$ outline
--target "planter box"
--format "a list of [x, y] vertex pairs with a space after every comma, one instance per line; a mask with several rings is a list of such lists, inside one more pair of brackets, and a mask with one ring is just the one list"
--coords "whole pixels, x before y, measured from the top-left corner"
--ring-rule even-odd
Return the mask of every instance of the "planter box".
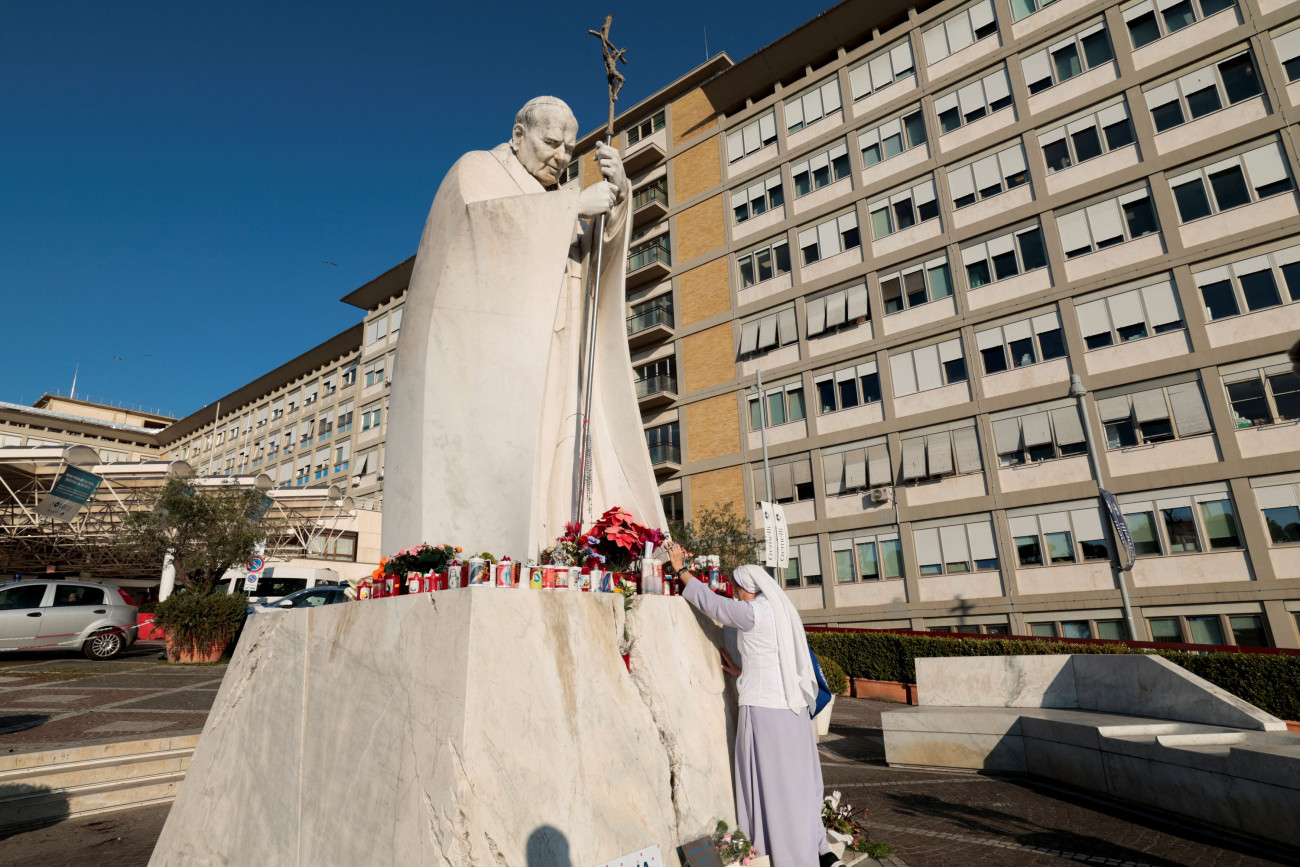
[[917, 705], [916, 685], [901, 682], [872, 680], [860, 678], [851, 678], [853, 695], [857, 698], [868, 698]]
[[1300, 732], [1300, 722], [1293, 721], [1287, 720], [1286, 722], [1287, 728], [1289, 732]]
[[167, 660], [174, 663], [209, 663], [219, 661], [223, 655], [226, 648], [230, 642], [230, 638], [220, 639], [213, 642], [206, 648], [180, 647], [169, 637], [166, 642]]

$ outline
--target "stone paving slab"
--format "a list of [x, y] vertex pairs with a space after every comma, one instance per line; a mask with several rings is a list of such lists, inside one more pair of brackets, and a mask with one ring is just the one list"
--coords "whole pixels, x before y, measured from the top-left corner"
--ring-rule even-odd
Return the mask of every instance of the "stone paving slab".
[[50, 709], [65, 711], [76, 709], [88, 709], [140, 698], [153, 694], [147, 689], [110, 689], [82, 690], [73, 685], [61, 685], [57, 688], [27, 688], [0, 693], [0, 716], [11, 713]]
[[118, 705], [117, 709], [122, 711], [141, 710], [191, 711], [207, 713], [211, 708], [216, 696], [216, 690], [195, 688], [159, 694]]

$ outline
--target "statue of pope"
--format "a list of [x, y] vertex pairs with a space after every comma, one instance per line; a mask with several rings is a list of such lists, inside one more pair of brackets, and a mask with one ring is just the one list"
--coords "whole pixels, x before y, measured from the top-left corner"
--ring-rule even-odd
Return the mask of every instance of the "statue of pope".
[[461, 156], [442, 181], [428, 217], [414, 264], [393, 377], [386, 445], [383, 550], [393, 551], [423, 542], [457, 544], [468, 550], [528, 559], [553, 542], [576, 512], [575, 462], [577, 455], [580, 356], [585, 332], [585, 278], [594, 261], [593, 218], [604, 213], [591, 423], [592, 456], [591, 513], [597, 516], [616, 504], [649, 526], [667, 528], [642, 430], [625, 331], [625, 266], [630, 229], [630, 186], [616, 148], [600, 144], [595, 155], [604, 179], [585, 189], [555, 187], [574, 151], [578, 125], [567, 104], [553, 97], [537, 97], [518, 111], [510, 142]]

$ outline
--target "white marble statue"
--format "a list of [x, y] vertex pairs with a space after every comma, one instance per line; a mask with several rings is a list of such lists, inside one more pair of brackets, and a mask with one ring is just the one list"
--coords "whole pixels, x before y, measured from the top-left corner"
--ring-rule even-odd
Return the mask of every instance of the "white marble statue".
[[526, 104], [516, 117], [511, 140], [489, 151], [472, 151], [457, 161], [442, 181], [426, 223], [411, 278], [392, 386], [387, 440], [383, 548], [388, 553], [426, 541], [519, 558], [533, 557], [560, 535], [575, 513], [576, 491], [574, 486], [580, 357], [584, 337], [586, 277], [592, 257], [591, 223], [596, 215], [607, 214], [601, 256], [600, 295], [591, 419], [593, 474], [589, 520], [617, 504], [649, 526], [667, 527], [641, 427], [625, 331], [625, 266], [630, 228], [630, 187], [616, 149], [601, 145], [596, 156], [604, 179], [583, 190], [555, 185], [573, 155], [578, 127], [569, 106], [554, 97], [539, 97]]

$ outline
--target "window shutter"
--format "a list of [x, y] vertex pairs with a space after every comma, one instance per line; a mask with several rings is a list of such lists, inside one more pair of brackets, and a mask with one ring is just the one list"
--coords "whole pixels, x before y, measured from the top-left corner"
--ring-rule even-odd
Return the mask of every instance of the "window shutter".
[[993, 421], [993, 429], [995, 446], [999, 455], [1014, 453], [1020, 451], [1021, 445], [1021, 428], [1020, 419], [1015, 418], [997, 420]]
[[843, 453], [824, 454], [823, 459], [824, 477], [828, 496], [842, 494], [845, 488], [844, 479], [845, 475], [844, 468], [845, 462]]
[[987, 242], [988, 252], [990, 257], [1006, 254], [1014, 251], [1014, 234], [1006, 234], [991, 239]]
[[1123, 237], [1123, 224], [1118, 201], [1111, 199], [1089, 206], [1086, 210], [1092, 237], [1098, 243], [1110, 239]]
[[831, 220], [816, 226], [821, 259], [825, 259], [842, 252], [841, 241], [837, 228], [836, 220]]
[[977, 190], [1001, 184], [1001, 177], [996, 155], [977, 160], [972, 165]]
[[912, 353], [916, 370], [917, 391], [926, 391], [941, 387], [943, 383], [938, 347], [934, 344], [916, 349]]
[[1051, 78], [1051, 70], [1050, 61], [1047, 50], [1041, 50], [1021, 59], [1022, 67], [1026, 83], [1031, 83]]
[[959, 106], [958, 96], [956, 92], [952, 92], [939, 97], [935, 100], [934, 107], [936, 114], [941, 114], [946, 111]]
[[928, 468], [928, 476], [950, 475], [953, 471], [953, 459], [951, 447], [951, 435], [947, 432], [926, 436], [926, 445]]
[[1101, 422], [1110, 422], [1128, 419], [1131, 414], [1130, 402], [1126, 395], [1097, 399], [1097, 407]]
[[987, 245], [983, 243], [979, 243], [967, 247], [963, 247], [961, 251], [963, 265], [966, 266], [987, 260], [988, 256], [987, 251]]
[[923, 32], [923, 39], [927, 63], [932, 64], [946, 57], [949, 53], [946, 33], [943, 25], [939, 24]]
[[1076, 541], [1086, 541], [1105, 540], [1106, 536], [1103, 530], [1100, 512], [1095, 508], [1072, 510], [1070, 514], [1074, 529]]
[[744, 148], [742, 134], [739, 130], [728, 134], [727, 139], [728, 162], [734, 162], [740, 159], [744, 156]]
[[1008, 521], [1010, 534], [1014, 537], [1037, 535], [1039, 530], [1038, 521], [1037, 516], [1027, 516], [1009, 517]]
[[777, 315], [770, 315], [762, 318], [759, 323], [758, 349], [767, 349], [776, 345], [777, 337], [776, 331], [777, 319]]
[[1061, 238], [1063, 247], [1066, 252], [1087, 248], [1091, 248], [1091, 236], [1088, 228], [1085, 210], [1080, 210], [1057, 217], [1058, 228]]
[[1267, 256], [1258, 256], [1232, 263], [1231, 267], [1233, 272], [1239, 279], [1243, 278], [1247, 275], [1270, 269], [1270, 263]]
[[984, 78], [982, 82], [988, 104], [1010, 97], [1009, 77], [1005, 68], [1001, 68], [992, 74]]
[[1149, 12], [1154, 12], [1154, 5], [1152, 0], [1143, 0], [1145, 1], [1122, 11], [1124, 21], [1129, 22]]
[[801, 97], [785, 102], [785, 117], [788, 130], [796, 125], [803, 123], [804, 119], [803, 103]]
[[810, 169], [815, 172], [820, 169], [824, 169], [828, 167], [830, 163], [830, 157], [829, 152], [815, 155], [808, 163]]
[[940, 547], [938, 529], [932, 528], [915, 530], [913, 536], [919, 566], [942, 565], [942, 556]]
[[1033, 330], [1035, 334], [1041, 334], [1060, 329], [1060, 319], [1058, 313], [1054, 312], [1033, 317], [1032, 322]]
[[825, 298], [826, 306], [826, 328], [841, 326], [845, 321], [845, 292], [841, 290], [830, 294]]
[[828, 115], [841, 108], [841, 101], [838, 82], [838, 78], [833, 78], [820, 87], [823, 115]]
[[797, 328], [795, 310], [788, 307], [777, 314], [779, 338], [780, 346], [798, 342]]
[[954, 338], [938, 344], [938, 348], [939, 358], [941, 362], [947, 362], [961, 359], [963, 357], [960, 338]]
[[1051, 419], [1055, 434], [1055, 441], [1058, 446], [1072, 445], [1085, 442], [1086, 438], [1078, 412], [1075, 407], [1061, 407], [1050, 412]]
[[917, 380], [912, 353], [906, 352], [890, 356], [891, 377], [893, 381], [895, 396], [906, 396], [917, 392]]
[[826, 329], [827, 306], [827, 298], [822, 298], [809, 300], [806, 307], [807, 325], [807, 332], [810, 337], [821, 333]]
[[998, 158], [1003, 177], [1008, 178], [1013, 175], [1027, 170], [1023, 149], [1020, 144], [999, 153]]
[[857, 365], [856, 372], [858, 377], [862, 377], [876, 374], [878, 371], [877, 363], [874, 361], [870, 361]]
[[892, 48], [889, 53], [891, 59], [893, 72], [897, 76], [906, 71], [910, 71], [914, 66], [910, 41], [905, 38], [901, 43]]
[[892, 483], [892, 469], [889, 461], [887, 445], [881, 444], [867, 448], [867, 459], [868, 481], [869, 485], [876, 486], [888, 485]]
[[871, 84], [869, 64], [864, 63], [850, 70], [850, 82], [852, 98], [856, 100], [870, 93], [872, 89]]
[[755, 501], [760, 502], [765, 501], [768, 497], [766, 483], [766, 477], [762, 465], [757, 465], [752, 468], [753, 478], [753, 496]]
[[979, 451], [976, 431], [974, 427], [957, 428], [952, 433], [955, 455], [957, 472], [962, 473], [979, 472], [982, 468], [982, 462]]
[[846, 292], [847, 306], [847, 319], [852, 320], [868, 316], [868, 294], [865, 284], [851, 286]]
[[953, 169], [948, 174], [948, 181], [951, 195], [954, 201], [975, 193], [975, 184], [972, 167], [968, 165]]
[[806, 484], [811, 483], [812, 479], [811, 472], [811, 458], [804, 458], [791, 463], [793, 481], [795, 485]]
[[1141, 292], [1143, 301], [1146, 307], [1148, 319], [1152, 327], [1180, 321], [1181, 317], [1178, 308], [1172, 283], [1167, 281], [1156, 285], [1142, 288]]
[[1144, 319], [1143, 313], [1137, 290], [1131, 290], [1111, 296], [1106, 299], [1112, 323], [1117, 329], [1132, 325], [1143, 323]]
[[992, 329], [975, 333], [977, 347], [980, 351], [1000, 346], [1003, 342], [1001, 328], [996, 327]]
[[957, 94], [961, 112], [965, 115], [985, 106], [985, 99], [982, 84], [977, 81], [958, 90]]
[[995, 22], [995, 17], [992, 0], [982, 0], [969, 9], [970, 18], [970, 22], [974, 30], [978, 30], [987, 25]]
[[845, 466], [845, 488], [853, 490], [865, 487], [867, 483], [866, 466], [866, 449], [861, 448], [848, 451], [844, 454]]
[[923, 437], [916, 437], [902, 441], [902, 478], [906, 481], [924, 478], [926, 461], [925, 446], [925, 441]]
[[883, 52], [869, 61], [871, 73], [872, 89], [877, 90], [891, 83], [894, 79], [889, 55]]
[[1041, 148], [1045, 148], [1048, 145], [1056, 142], [1063, 141], [1066, 137], [1066, 131], [1064, 127], [1060, 127], [1041, 134], [1038, 138], [1038, 143]]
[[1023, 434], [1023, 441], [1026, 448], [1048, 444], [1052, 442], [1050, 426], [1047, 412], [1039, 412], [1026, 415], [1021, 418], [1021, 422]]
[[966, 527], [970, 543], [970, 552], [974, 560], [992, 560], [997, 558], [991, 521], [981, 521], [967, 524]]
[[874, 128], [865, 131], [860, 134], [858, 140], [858, 145], [860, 150], [864, 150], [873, 145], [879, 144], [880, 140], [879, 128]]
[[1251, 185], [1256, 188], [1269, 184], [1285, 180], [1288, 176], [1279, 146], [1274, 143], [1243, 153], [1243, 160], [1250, 178]]
[[776, 137], [775, 112], [773, 111], [761, 117], [758, 121], [758, 129], [760, 141], [773, 141]]
[[1179, 436], [1185, 436], [1210, 432], [1212, 428], [1198, 382], [1188, 382], [1170, 386], [1167, 389], [1169, 400]]
[[944, 28], [947, 33], [949, 54], [954, 53], [974, 43], [974, 36], [970, 16], [964, 11], [944, 21]]
[[821, 570], [818, 545], [813, 542], [799, 545], [800, 568], [804, 577], [821, 576]]
[[740, 353], [746, 355], [756, 352], [759, 326], [759, 321], [751, 321], [742, 326]]
[[1169, 417], [1168, 407], [1165, 398], [1163, 388], [1154, 388], [1132, 394], [1134, 413], [1135, 418], [1138, 423], [1142, 423], [1165, 419]]
[[1300, 55], [1300, 28], [1274, 37], [1273, 41], [1280, 60], [1284, 63], [1295, 58]]
[[1253, 489], [1259, 509], [1282, 508], [1289, 506], [1300, 506], [1300, 501], [1297, 497], [1295, 486], [1291, 484], [1286, 485], [1262, 487]]
[[1082, 334], [1085, 338], [1097, 334], [1110, 332], [1110, 323], [1104, 299], [1078, 304], [1075, 309]]
[[943, 554], [945, 563], [969, 562], [969, 551], [967, 543], [966, 525], [959, 524], [941, 527], [939, 530]]
[[911, 191], [914, 203], [918, 206], [935, 201], [935, 186], [932, 178], [927, 180], [915, 186]]
[[1215, 87], [1215, 76], [1212, 67], [1206, 67], [1180, 77], [1177, 81], [1184, 96], [1190, 95], [1208, 87]]
[[1124, 103], [1121, 102], [1102, 109], [1098, 112], [1097, 117], [1099, 124], [1103, 127], [1109, 126], [1120, 121], [1127, 119], [1128, 115]]

